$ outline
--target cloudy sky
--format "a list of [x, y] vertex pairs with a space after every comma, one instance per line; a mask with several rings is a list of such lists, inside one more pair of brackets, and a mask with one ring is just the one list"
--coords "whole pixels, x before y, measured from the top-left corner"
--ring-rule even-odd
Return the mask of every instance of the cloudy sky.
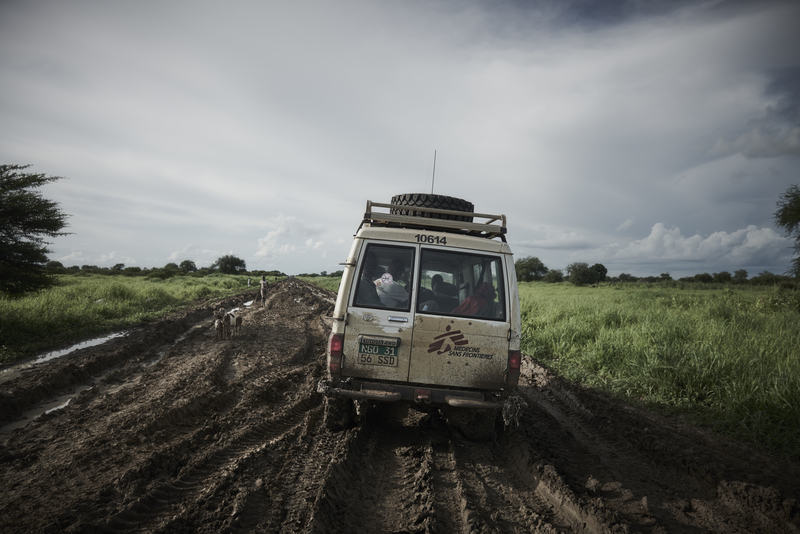
[[158, 267], [189, 258], [204, 267], [226, 253], [245, 259], [248, 269], [275, 269], [291, 274], [339, 270], [368, 200], [387, 202], [395, 194], [431, 191], [434, 150], [437, 154], [434, 192], [472, 200], [478, 212], [507, 214], [510, 244], [517, 257], [537, 256], [550, 268], [563, 268], [571, 262], [604, 263], [612, 276], [624, 272], [642, 276], [670, 272], [674, 277], [727, 270], [784, 272], [790, 264], [792, 244], [771, 221], [780, 194], [800, 179], [800, 2], [555, 1], [236, 1], [4, 1], [0, 3], [0, 164], [33, 164], [28, 171], [66, 177], [40, 190], [70, 214], [70, 235], [53, 240], [51, 258], [70, 265]]

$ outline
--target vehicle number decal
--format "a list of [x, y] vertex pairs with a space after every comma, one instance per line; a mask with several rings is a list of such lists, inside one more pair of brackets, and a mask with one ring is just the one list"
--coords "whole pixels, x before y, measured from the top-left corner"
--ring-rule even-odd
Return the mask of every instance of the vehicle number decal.
[[376, 365], [397, 367], [399, 362], [396, 347], [359, 343], [358, 363], [368, 365]]
[[447, 238], [444, 236], [436, 236], [425, 234], [416, 234], [415, 237], [418, 243], [423, 243], [436, 244], [447, 245]]

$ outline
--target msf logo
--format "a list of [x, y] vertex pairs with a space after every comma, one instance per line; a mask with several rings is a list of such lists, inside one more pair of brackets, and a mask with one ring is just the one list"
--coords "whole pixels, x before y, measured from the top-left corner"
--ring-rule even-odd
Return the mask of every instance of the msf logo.
[[460, 330], [452, 331], [451, 333], [451, 326], [446, 326], [446, 333], [436, 336], [428, 348], [428, 353], [436, 352], [438, 356], [453, 349], [451, 343], [455, 346], [461, 346], [468, 345], [469, 341], [463, 335]]

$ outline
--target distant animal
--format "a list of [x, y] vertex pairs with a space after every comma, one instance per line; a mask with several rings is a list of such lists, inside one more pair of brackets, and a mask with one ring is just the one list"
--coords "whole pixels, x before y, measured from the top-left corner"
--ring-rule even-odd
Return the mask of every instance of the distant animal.
[[215, 339], [217, 340], [222, 339], [222, 338], [224, 334], [224, 330], [223, 323], [221, 319], [216, 319], [215, 322]]
[[241, 332], [242, 322], [243, 324], [243, 317], [240, 315], [236, 315], [234, 321], [234, 334], [238, 337]]
[[232, 324], [233, 315], [229, 313], [225, 313], [222, 319], [223, 325], [223, 338], [226, 339], [230, 338], [231, 334]]

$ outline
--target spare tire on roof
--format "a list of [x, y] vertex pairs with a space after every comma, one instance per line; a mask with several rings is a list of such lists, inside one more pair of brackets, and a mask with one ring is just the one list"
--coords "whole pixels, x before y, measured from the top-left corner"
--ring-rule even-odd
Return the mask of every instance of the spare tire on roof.
[[[406, 207], [421, 207], [473, 213], [474, 209], [473, 203], [459, 198], [443, 195], [427, 194], [416, 193], [418, 194], [405, 194], [393, 196], [390, 203], [394, 205]], [[392, 208], [389, 213], [394, 214], [429, 218], [453, 220], [464, 222], [472, 222], [474, 217], [455, 215], [424, 212], [405, 209], [400, 209]]]

